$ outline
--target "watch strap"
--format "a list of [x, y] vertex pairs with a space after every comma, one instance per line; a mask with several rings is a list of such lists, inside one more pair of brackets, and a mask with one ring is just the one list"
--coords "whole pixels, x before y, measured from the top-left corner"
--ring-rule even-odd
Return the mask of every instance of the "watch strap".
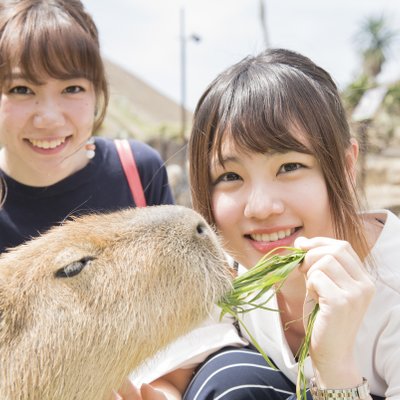
[[365, 400], [370, 398], [370, 392], [368, 382], [364, 377], [362, 383], [356, 387], [343, 389], [322, 389], [318, 388], [314, 377], [310, 381], [310, 390], [313, 400], [361, 400]]

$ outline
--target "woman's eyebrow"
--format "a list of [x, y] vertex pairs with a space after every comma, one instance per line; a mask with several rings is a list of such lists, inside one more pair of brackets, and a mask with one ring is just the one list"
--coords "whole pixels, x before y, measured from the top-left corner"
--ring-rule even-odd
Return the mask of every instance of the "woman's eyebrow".
[[237, 156], [231, 155], [223, 155], [220, 157], [218, 157], [217, 154], [214, 158], [213, 156], [210, 163], [212, 168], [223, 166], [227, 163], [237, 163], [239, 162], [239, 158]]
[[239, 158], [236, 156], [230, 155], [226, 155], [217, 160], [223, 163], [232, 162], [238, 162]]
[[[23, 80], [32, 84], [40, 86], [45, 85], [45, 80], [34, 80], [28, 77], [28, 75], [22, 72], [18, 71], [12, 71], [9, 77], [9, 81], [22, 80]], [[68, 77], [64, 79], [58, 79], [61, 81], [65, 82], [74, 81], [80, 79], [86, 79], [82, 76], [74, 75], [75, 76]]]
[[26, 74], [18, 68], [12, 68], [11, 72], [10, 70], [10, 75], [9, 75], [11, 79], [26, 79]]
[[10, 75], [10, 81], [19, 80], [23, 80], [31, 83], [35, 83], [30, 79], [29, 79], [27, 75], [25, 73], [18, 71], [14, 72], [13, 71]]
[[[221, 154], [221, 158], [217, 157], [216, 158], [218, 162], [226, 163], [227, 162], [239, 162], [239, 157], [235, 155], [225, 154]], [[272, 156], [279, 154], [282, 154], [290, 152], [292, 150], [283, 151], [275, 150], [277, 149], [268, 148], [268, 149], [262, 152], [263, 153], [259, 152], [261, 154]], [[249, 155], [253, 152], [249, 151], [248, 153]]]

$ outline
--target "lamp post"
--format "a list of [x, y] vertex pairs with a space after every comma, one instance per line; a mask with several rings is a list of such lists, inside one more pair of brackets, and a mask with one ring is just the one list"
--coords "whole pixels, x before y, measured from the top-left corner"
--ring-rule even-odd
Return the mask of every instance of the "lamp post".
[[270, 48], [270, 41], [268, 31], [266, 13], [266, 0], [259, 0], [259, 12], [261, 27], [263, 35], [264, 43], [265, 48]]
[[192, 34], [190, 36], [186, 36], [185, 17], [185, 10], [183, 6], [181, 6], [180, 13], [180, 62], [181, 84], [181, 134], [180, 134], [183, 145], [185, 145], [186, 141], [186, 137], [185, 135], [187, 123], [186, 118], [186, 48], [187, 40], [189, 39], [195, 42], [199, 42], [200, 38], [198, 35]]
[[185, 145], [186, 116], [186, 45], [185, 22], [185, 10], [183, 5], [180, 10], [180, 52], [181, 86], [181, 136], [182, 144]]

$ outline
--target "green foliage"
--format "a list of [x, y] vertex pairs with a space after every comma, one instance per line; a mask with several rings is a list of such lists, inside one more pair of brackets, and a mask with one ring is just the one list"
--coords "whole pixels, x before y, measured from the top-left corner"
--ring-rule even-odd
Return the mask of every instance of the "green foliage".
[[[221, 308], [221, 318], [226, 314], [232, 315], [240, 324], [249, 336], [253, 344], [272, 368], [276, 368], [262, 348], [251, 334], [239, 316], [239, 315], [253, 310], [259, 308], [271, 311], [279, 311], [279, 310], [268, 308], [267, 304], [275, 293], [277, 292], [291, 272], [301, 263], [305, 256], [306, 252], [300, 249], [289, 247], [279, 247], [264, 255], [254, 267], [234, 279], [232, 290], [224, 296], [224, 297], [218, 304]], [[304, 362], [308, 355], [311, 337], [311, 332], [318, 309], [316, 304], [309, 318], [304, 341], [299, 351], [299, 369], [296, 393], [298, 399], [306, 399], [306, 381], [304, 373]], [[290, 254], [274, 254], [282, 250], [290, 251]], [[265, 299], [261, 300], [271, 289], [272, 294]]]
[[383, 105], [386, 111], [390, 114], [397, 114], [397, 116], [400, 112], [400, 81], [397, 81], [389, 87], [386, 95], [383, 102]]
[[355, 39], [363, 59], [363, 65], [364, 73], [370, 77], [374, 78], [379, 74], [388, 56], [390, 50], [399, 36], [399, 32], [392, 29], [389, 25], [389, 21], [384, 15], [376, 17], [374, 16], [366, 18], [362, 23], [359, 30], [356, 35]]
[[373, 87], [373, 83], [368, 75], [362, 73], [358, 78], [347, 86], [341, 95], [346, 110], [352, 111], [356, 106], [365, 92]]

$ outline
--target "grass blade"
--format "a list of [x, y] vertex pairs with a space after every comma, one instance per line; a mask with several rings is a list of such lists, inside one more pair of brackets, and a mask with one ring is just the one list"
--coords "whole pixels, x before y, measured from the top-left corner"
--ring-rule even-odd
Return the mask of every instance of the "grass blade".
[[[266, 305], [274, 295], [280, 288], [288, 276], [302, 261], [306, 252], [300, 249], [291, 247], [279, 247], [264, 255], [254, 267], [234, 279], [232, 290], [226, 294], [222, 300], [218, 303], [221, 309], [221, 318], [226, 314], [230, 314], [236, 319], [247, 334], [253, 344], [272, 368], [276, 369], [275, 365], [271, 361], [245, 325], [239, 315], [259, 308], [270, 311], [278, 311], [280, 310], [270, 308]], [[297, 399], [305, 400], [307, 384], [304, 372], [304, 363], [309, 353], [311, 334], [315, 319], [319, 308], [317, 304], [312, 311], [308, 320], [305, 337], [299, 352], [298, 362], [299, 366], [296, 388]], [[270, 289], [273, 293], [265, 300], [261, 302], [259, 301]], [[289, 251], [289, 254], [275, 254], [283, 250]]]

